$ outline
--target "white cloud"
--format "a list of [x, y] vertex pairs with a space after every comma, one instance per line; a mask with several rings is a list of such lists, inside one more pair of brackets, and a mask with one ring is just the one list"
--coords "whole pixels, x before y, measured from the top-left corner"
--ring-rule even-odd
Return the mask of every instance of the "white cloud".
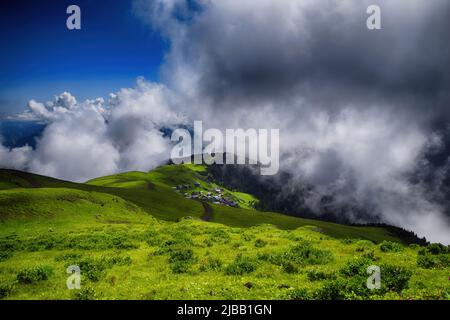
[[[296, 180], [282, 182], [288, 189], [291, 184], [312, 184], [315, 191], [308, 200], [311, 206], [317, 205], [323, 195], [333, 194], [336, 206], [350, 204], [369, 210], [367, 218], [381, 217], [383, 221], [414, 230], [432, 240], [450, 243], [450, 225], [442, 207], [434, 202], [423, 185], [411, 182], [411, 176], [418, 167], [424, 150], [433, 139], [433, 130], [427, 121], [436, 116], [440, 118], [448, 114], [448, 75], [441, 70], [448, 69], [448, 41], [448, 1], [438, 0], [433, 2], [416, 0], [406, 4], [400, 0], [345, 0], [289, 0], [271, 1], [212, 0], [194, 1], [201, 9], [192, 9], [185, 0], [137, 0], [134, 5], [138, 15], [169, 39], [171, 47], [162, 70], [163, 81], [187, 103], [192, 118], [204, 120], [205, 127], [223, 128], [279, 128], [281, 136], [281, 170], [291, 171]], [[382, 9], [383, 31], [371, 32], [366, 29], [366, 9], [371, 4], [379, 4]], [[430, 55], [422, 55], [424, 46], [429, 50]], [[349, 209], [346, 214], [353, 216]]]
[[18, 170], [25, 168], [29, 160], [30, 156], [32, 152], [32, 148], [28, 146], [21, 147], [12, 149], [7, 148], [0, 144], [0, 167], [5, 168], [17, 169]]
[[176, 106], [176, 100], [163, 85], [151, 83], [139, 78], [136, 87], [121, 90], [110, 97], [109, 106], [101, 98], [79, 102], [67, 91], [56, 97], [54, 101], [45, 104], [31, 100], [27, 111], [18, 118], [45, 121], [47, 125], [34, 150], [29, 147], [25, 147], [8, 150], [2, 146], [0, 150], [0, 166], [25, 170], [50, 176], [75, 181], [82, 181], [101, 176], [129, 170], [149, 170], [167, 160], [170, 154], [170, 140], [159, 131], [164, 127], [171, 127], [181, 124], [185, 119], [173, 111]]

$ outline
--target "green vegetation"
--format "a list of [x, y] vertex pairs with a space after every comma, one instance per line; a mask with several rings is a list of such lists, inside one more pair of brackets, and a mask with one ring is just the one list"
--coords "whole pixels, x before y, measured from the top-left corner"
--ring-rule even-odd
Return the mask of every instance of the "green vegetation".
[[248, 257], [243, 257], [242, 255], [238, 255], [232, 263], [228, 265], [225, 271], [225, 274], [230, 275], [242, 275], [246, 274], [251, 273], [257, 269], [258, 265], [256, 259]]
[[388, 241], [383, 241], [380, 245], [380, 247], [381, 251], [386, 252], [399, 252], [403, 250], [403, 246], [399, 243]]
[[450, 248], [446, 247], [441, 244], [432, 244], [428, 246], [419, 250], [419, 255], [417, 259], [417, 265], [422, 268], [429, 269], [450, 269]]
[[[9, 170], [0, 170], [0, 299], [291, 299], [295, 300], [316, 299], [449, 299], [449, 247], [434, 244], [427, 247], [405, 246], [385, 228], [347, 226], [315, 220], [302, 219], [269, 212], [260, 212], [251, 208], [252, 196], [229, 190], [225, 191], [240, 199], [239, 208], [210, 204], [212, 210], [208, 221], [202, 221], [206, 210], [201, 202], [185, 199], [173, 186], [197, 183], [206, 191], [218, 186], [210, 181], [203, 166], [162, 166], [149, 173], [133, 172], [95, 179], [83, 185]], [[370, 264], [381, 267], [382, 289], [370, 290], [366, 288], [367, 268]], [[81, 268], [81, 290], [70, 290], [66, 288], [67, 266], [76, 265]]]
[[25, 284], [29, 284], [34, 283], [38, 281], [46, 280], [51, 276], [52, 272], [52, 268], [47, 266], [35, 266], [37, 267], [28, 268], [21, 271], [17, 274], [17, 281], [20, 283]]

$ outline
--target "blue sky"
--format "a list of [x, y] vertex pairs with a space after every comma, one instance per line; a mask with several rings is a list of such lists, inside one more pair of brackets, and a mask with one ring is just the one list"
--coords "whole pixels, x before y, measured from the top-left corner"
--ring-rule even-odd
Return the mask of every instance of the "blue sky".
[[[132, 0], [112, 0], [106, 1], [72, 0], [68, 1], [62, 0], [38, 1], [14, 0], [12, 4], [2, 4], [0, 11], [0, 116], [22, 111], [26, 106], [27, 101], [31, 99], [42, 101], [52, 100], [53, 96], [66, 90], [71, 92], [80, 100], [101, 96], [106, 97], [109, 92], [113, 92], [123, 87], [132, 87], [138, 75], [150, 80], [158, 80], [158, 70], [168, 45], [160, 36], [136, 18], [132, 10]], [[66, 25], [66, 8], [72, 4], [80, 5], [82, 15], [82, 30], [67, 30]]]

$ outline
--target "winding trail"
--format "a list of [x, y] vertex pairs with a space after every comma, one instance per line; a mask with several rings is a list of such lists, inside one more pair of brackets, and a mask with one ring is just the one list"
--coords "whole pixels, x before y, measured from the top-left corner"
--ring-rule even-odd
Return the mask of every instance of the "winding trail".
[[204, 221], [210, 221], [212, 217], [213, 211], [212, 207], [207, 203], [202, 201], [200, 201], [203, 206], [204, 210], [204, 212], [201, 218]]

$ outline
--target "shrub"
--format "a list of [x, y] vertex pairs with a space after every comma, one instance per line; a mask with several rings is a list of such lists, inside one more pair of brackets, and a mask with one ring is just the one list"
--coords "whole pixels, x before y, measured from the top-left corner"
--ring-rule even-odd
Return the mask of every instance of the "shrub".
[[13, 285], [9, 284], [2, 284], [4, 283], [0, 284], [0, 299], [2, 299], [6, 297], [10, 294], [13, 289]]
[[206, 239], [204, 242], [207, 247], [212, 247], [214, 244], [214, 242], [209, 239]]
[[257, 239], [255, 242], [255, 247], [260, 248], [265, 247], [267, 244], [267, 242], [261, 239]]
[[347, 245], [348, 245], [353, 243], [357, 240], [349, 238], [344, 238], [346, 239], [341, 239], [340, 242]]
[[245, 232], [241, 234], [241, 239], [245, 241], [250, 241], [254, 238], [253, 237], [251, 234], [247, 233], [246, 234]]
[[404, 247], [400, 243], [388, 241], [383, 241], [380, 245], [380, 250], [383, 252], [399, 252], [403, 251]]
[[367, 288], [367, 275], [356, 275], [347, 279], [337, 278], [332, 278], [326, 281], [322, 287], [317, 290], [314, 295], [315, 299], [326, 300], [336, 300], [349, 299], [353, 300], [357, 298], [361, 298], [368, 299], [371, 295], [378, 294], [380, 290], [371, 290]]
[[256, 270], [258, 265], [256, 261], [255, 260], [248, 257], [243, 257], [239, 254], [235, 259], [235, 261], [226, 267], [225, 272], [225, 274], [230, 275], [241, 275], [250, 273]]
[[105, 263], [106, 267], [111, 267], [115, 265], [129, 265], [133, 262], [132, 261], [131, 257], [127, 256], [122, 257], [120, 256], [114, 256], [112, 257], [106, 257], [102, 258], [102, 261]]
[[289, 273], [298, 273], [298, 267], [302, 265], [311, 265], [324, 264], [329, 262], [333, 260], [331, 252], [324, 250], [320, 250], [312, 247], [310, 243], [306, 242], [303, 242], [292, 247], [285, 251], [279, 252], [265, 253], [261, 253], [257, 255], [259, 260], [267, 261], [275, 265], [281, 266], [284, 272]]
[[222, 261], [218, 259], [214, 258], [209, 258], [200, 266], [200, 270], [203, 271], [219, 271], [222, 267]]
[[153, 227], [148, 229], [141, 234], [141, 240], [145, 241], [148, 245], [153, 246], [158, 246], [162, 244], [164, 240], [163, 239], [157, 229]]
[[284, 272], [290, 274], [298, 273], [299, 271], [298, 267], [294, 264], [293, 263], [288, 261], [284, 261], [281, 266], [282, 266]]
[[19, 249], [18, 246], [18, 242], [17, 235], [12, 235], [0, 239], [0, 252], [11, 252]]
[[322, 272], [323, 271], [314, 270], [310, 270], [307, 272], [307, 276], [310, 281], [319, 281], [323, 280], [336, 279], [336, 277], [334, 274]]
[[273, 252], [271, 253], [264, 253], [260, 255], [260, 254], [257, 255], [258, 259], [265, 261], [267, 261], [275, 265], [281, 266], [286, 262], [292, 262], [292, 257], [290, 256], [285, 252]]
[[172, 272], [177, 273], [184, 273], [188, 271], [190, 266], [195, 260], [193, 251], [191, 249], [179, 248], [180, 249], [173, 250], [170, 254], [169, 261]]
[[432, 255], [437, 255], [450, 253], [450, 250], [445, 246], [441, 244], [431, 244], [424, 248], [423, 248], [419, 251], [419, 255], [431, 254]]
[[233, 249], [237, 249], [241, 247], [243, 244], [240, 242], [236, 242], [231, 245], [231, 246]]
[[75, 265], [79, 267], [81, 272], [81, 275], [91, 281], [96, 282], [100, 280], [105, 274], [105, 270], [114, 266], [115, 265], [129, 265], [133, 262], [129, 256], [106, 256], [99, 259], [95, 259], [90, 257], [83, 257], [82, 255], [75, 253], [70, 253], [68, 254], [62, 255], [55, 258], [58, 261], [62, 260], [66, 261], [67, 266], [71, 265]]
[[363, 259], [366, 259], [372, 261], [378, 261], [380, 258], [376, 256], [375, 255], [374, 251], [367, 251], [369, 252], [365, 252], [362, 256]]
[[447, 300], [450, 300], [450, 288], [446, 288], [442, 293], [442, 297]]
[[51, 276], [53, 272], [51, 267], [47, 266], [35, 266], [37, 267], [33, 267], [25, 269], [21, 271], [17, 274], [17, 281], [20, 283], [25, 284], [29, 284], [44, 280], [46, 280]]
[[188, 272], [191, 265], [191, 264], [185, 261], [177, 261], [170, 264], [170, 267], [173, 273], [179, 274]]
[[77, 300], [92, 300], [96, 299], [98, 295], [94, 288], [89, 287], [85, 287], [81, 289], [76, 291], [74, 295], [74, 298]]
[[12, 253], [9, 251], [0, 251], [0, 262], [5, 261], [8, 259], [12, 256]]
[[130, 240], [126, 235], [116, 234], [112, 234], [108, 239], [107, 237], [106, 246], [110, 248], [123, 249], [135, 249], [139, 247], [139, 246], [130, 241]]
[[178, 236], [180, 237], [165, 241], [163, 243], [158, 249], [155, 253], [156, 255], [160, 255], [168, 253], [170, 254], [172, 252], [183, 248], [192, 246], [194, 245], [191, 238]]
[[366, 299], [377, 292], [371, 290], [367, 288], [367, 278], [364, 276], [355, 276], [348, 279], [344, 279], [340, 278], [328, 280], [324, 282], [324, 285], [315, 292], [314, 297], [320, 300], [338, 300], [349, 299], [353, 300], [357, 298], [364, 298]]
[[367, 274], [363, 276], [357, 276], [346, 279], [345, 285], [341, 293], [346, 299], [350, 299], [354, 300], [356, 298], [367, 298], [372, 295], [379, 293], [379, 290], [370, 290], [367, 286], [367, 280], [369, 275]]
[[373, 243], [371, 241], [367, 240], [360, 240], [356, 242], [357, 248], [356, 246], [356, 251], [359, 252], [363, 252], [367, 249], [371, 248], [373, 245]]
[[172, 263], [179, 261], [193, 261], [194, 259], [194, 254], [192, 250], [190, 249], [180, 249], [182, 248], [172, 251], [170, 254], [169, 262]]
[[312, 295], [310, 294], [308, 290], [301, 288], [303, 289], [299, 289], [289, 290], [286, 296], [287, 299], [292, 300], [308, 300], [312, 299]]
[[361, 257], [350, 260], [350, 261], [347, 262], [345, 266], [344, 266], [339, 270], [340, 274], [346, 277], [361, 276], [366, 276], [367, 274], [367, 267], [369, 267], [371, 263], [369, 259]]
[[96, 282], [100, 280], [104, 275], [106, 267], [106, 264], [102, 261], [95, 260], [90, 258], [86, 258], [86, 259], [79, 261], [79, 262], [75, 264], [78, 265], [81, 271], [81, 275], [94, 282]]
[[223, 229], [216, 229], [212, 231], [211, 234], [210, 240], [214, 242], [219, 243], [225, 244], [230, 242], [231, 238], [228, 232]]
[[430, 255], [419, 255], [417, 258], [417, 265], [422, 268], [427, 269], [432, 269], [436, 267], [436, 258]]
[[425, 255], [419, 255], [417, 259], [417, 265], [422, 268], [429, 269], [440, 269], [449, 268], [450, 266], [450, 255], [446, 254], [442, 254], [436, 255], [427, 254]]
[[383, 265], [380, 267], [381, 271], [381, 289], [384, 291], [393, 291], [399, 293], [404, 289], [408, 288], [408, 283], [412, 275], [412, 272], [404, 268], [399, 266], [389, 265]]
[[310, 265], [321, 264], [325, 264], [333, 260], [333, 256], [332, 256], [331, 252], [314, 248], [310, 243], [305, 242], [300, 244], [296, 245], [288, 250], [286, 254], [290, 259], [299, 263]]
[[366, 269], [372, 264], [371, 260], [364, 257], [360, 257], [350, 261], [340, 270], [340, 274], [346, 277], [346, 282], [343, 282], [344, 285], [341, 294], [346, 297], [352, 299], [356, 297], [361, 297], [366, 298], [372, 295], [383, 295], [389, 291], [400, 292], [407, 287], [410, 278], [412, 274], [412, 272], [399, 266], [385, 265], [380, 266], [381, 288], [372, 290], [367, 288], [367, 281], [369, 274]]
[[271, 257], [273, 254], [266, 252], [258, 252], [257, 255], [257, 259], [259, 260], [266, 261], [270, 261]]
[[337, 280], [328, 281], [324, 283], [322, 287], [317, 290], [314, 294], [314, 298], [320, 300], [340, 300], [345, 299], [345, 281], [341, 279], [337, 279]]

